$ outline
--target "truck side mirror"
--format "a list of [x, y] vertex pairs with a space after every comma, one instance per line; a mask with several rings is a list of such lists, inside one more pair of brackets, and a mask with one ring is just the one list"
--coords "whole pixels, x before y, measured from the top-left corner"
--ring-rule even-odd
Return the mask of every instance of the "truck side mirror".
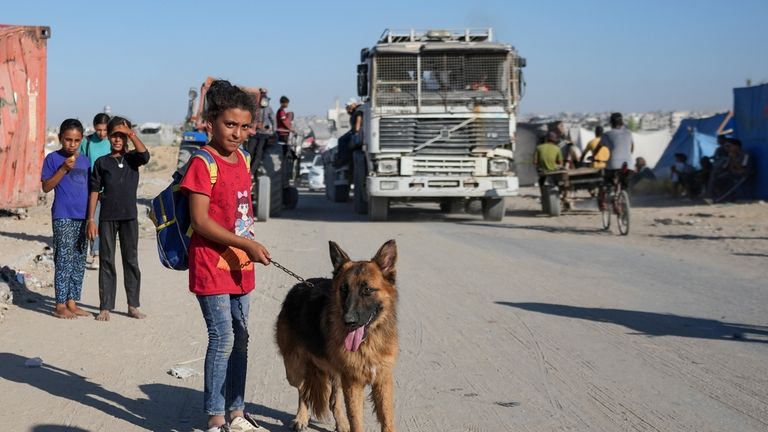
[[368, 96], [368, 64], [359, 64], [357, 67], [357, 88], [358, 96], [363, 97]]
[[368, 48], [362, 48], [360, 54], [360, 62], [363, 63], [365, 62], [370, 52]]

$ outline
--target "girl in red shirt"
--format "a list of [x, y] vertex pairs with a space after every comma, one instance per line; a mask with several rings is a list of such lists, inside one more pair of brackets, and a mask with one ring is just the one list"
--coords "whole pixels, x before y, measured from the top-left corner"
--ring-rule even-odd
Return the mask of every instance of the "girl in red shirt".
[[[208, 416], [208, 431], [264, 431], [244, 411], [244, 398], [247, 362], [249, 294], [255, 287], [254, 263], [270, 264], [270, 254], [264, 246], [254, 240], [250, 172], [243, 153], [238, 149], [248, 137], [256, 107], [253, 98], [241, 89], [222, 79], [212, 83], [207, 93], [205, 119], [210, 141], [203, 149], [212, 155], [217, 165], [217, 181], [212, 185], [208, 166], [202, 158], [192, 158], [180, 186], [189, 196], [191, 222], [193, 230], [189, 252], [189, 290], [197, 296], [208, 330], [209, 340], [205, 362], [204, 393], [204, 408]], [[229, 429], [225, 429], [227, 412], [230, 418]]]

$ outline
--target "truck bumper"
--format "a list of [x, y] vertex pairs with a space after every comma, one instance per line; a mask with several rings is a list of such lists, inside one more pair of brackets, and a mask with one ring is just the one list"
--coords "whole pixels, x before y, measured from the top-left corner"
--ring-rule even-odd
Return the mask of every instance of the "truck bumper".
[[513, 196], [518, 196], [519, 183], [517, 177], [417, 177], [369, 177], [365, 180], [369, 196], [386, 197], [414, 197], [437, 198], [466, 197], [489, 198]]

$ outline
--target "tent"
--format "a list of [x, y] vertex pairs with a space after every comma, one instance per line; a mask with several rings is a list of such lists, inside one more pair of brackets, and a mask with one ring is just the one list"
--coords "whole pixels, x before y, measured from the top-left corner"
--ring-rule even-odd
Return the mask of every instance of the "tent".
[[[663, 129], [656, 131], [641, 131], [632, 133], [635, 146], [633, 153], [633, 158], [642, 157], [646, 160], [646, 164], [651, 167], [655, 165], [662, 155], [669, 142], [671, 137], [671, 133], [669, 129]], [[594, 132], [581, 127], [577, 132], [571, 135], [578, 147], [583, 150], [587, 143], [595, 137]]]
[[749, 183], [749, 192], [753, 197], [761, 199], [768, 199], [768, 84], [734, 89], [734, 104], [735, 136], [742, 141], [742, 147], [753, 159], [753, 166], [755, 171]]
[[657, 178], [670, 178], [670, 168], [675, 162], [675, 154], [682, 153], [686, 155], [688, 163], [696, 169], [700, 168], [699, 159], [704, 156], [712, 157], [717, 147], [717, 132], [727, 115], [723, 113], [711, 117], [699, 119], [684, 119], [673, 136], [654, 168], [654, 173]]

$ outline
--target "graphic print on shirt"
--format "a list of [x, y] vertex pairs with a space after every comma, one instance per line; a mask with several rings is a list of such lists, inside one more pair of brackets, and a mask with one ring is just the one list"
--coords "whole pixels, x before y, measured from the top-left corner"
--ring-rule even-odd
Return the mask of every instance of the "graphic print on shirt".
[[[254, 220], [249, 214], [250, 204], [250, 198], [248, 189], [243, 191], [237, 191], [237, 212], [235, 226], [235, 234], [252, 240], [256, 237], [253, 232]], [[228, 247], [226, 251], [222, 253], [217, 266], [220, 269], [232, 271], [249, 270], [253, 267], [253, 265], [244, 251], [236, 248]]]

